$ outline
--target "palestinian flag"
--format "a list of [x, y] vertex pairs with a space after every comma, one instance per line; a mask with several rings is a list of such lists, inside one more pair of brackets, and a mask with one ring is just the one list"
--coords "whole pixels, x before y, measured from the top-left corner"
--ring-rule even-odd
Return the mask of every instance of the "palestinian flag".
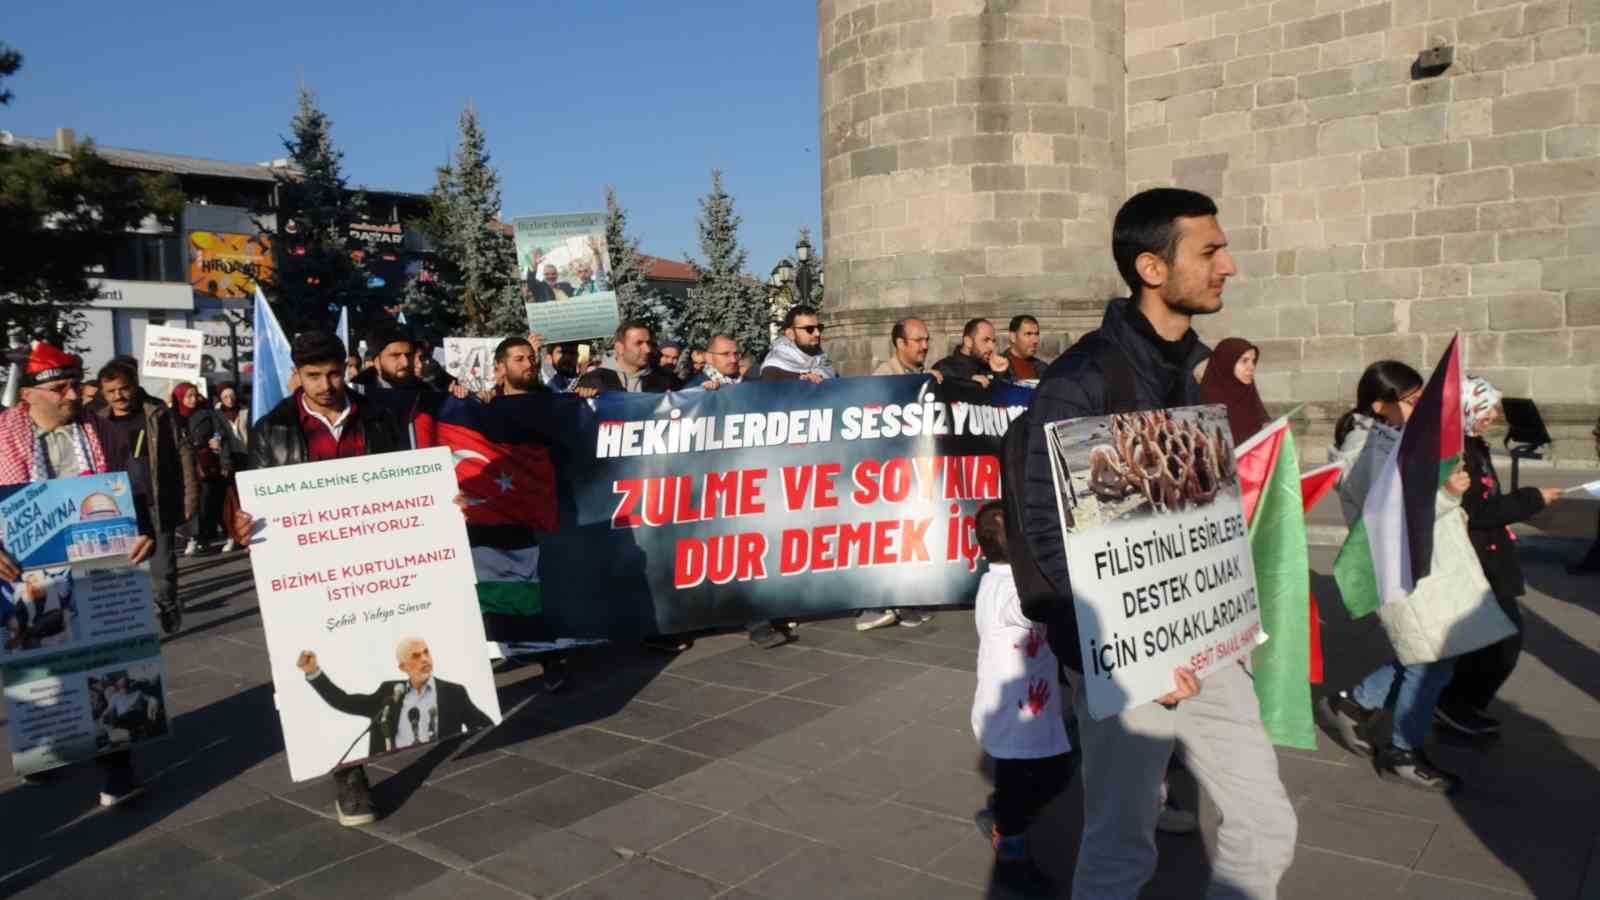
[[1316, 749], [1309, 674], [1311, 639], [1309, 564], [1298, 457], [1287, 417], [1275, 420], [1234, 451], [1254, 566], [1262, 629], [1269, 639], [1253, 651], [1252, 670], [1263, 723], [1274, 744], [1304, 749]]
[[[1342, 466], [1338, 463], [1331, 463], [1301, 474], [1301, 493], [1304, 510], [1306, 514], [1328, 493], [1335, 487], [1342, 472]], [[1321, 621], [1319, 603], [1312, 592], [1309, 596], [1309, 679], [1312, 684], [1322, 684], [1324, 679], [1324, 663], [1321, 645]]]
[[1388, 603], [1404, 601], [1431, 570], [1436, 494], [1461, 459], [1463, 447], [1459, 334], [1451, 342], [1428, 381], [1400, 437], [1399, 443], [1381, 465], [1363, 504], [1361, 517], [1352, 527], [1335, 563], [1335, 576], [1350, 615], [1360, 618]]

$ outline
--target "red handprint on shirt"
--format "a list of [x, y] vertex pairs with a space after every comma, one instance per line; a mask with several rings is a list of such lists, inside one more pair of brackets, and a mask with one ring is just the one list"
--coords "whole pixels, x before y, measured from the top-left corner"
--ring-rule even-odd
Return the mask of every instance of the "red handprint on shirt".
[[1050, 698], [1050, 687], [1048, 682], [1045, 678], [1030, 679], [1030, 681], [1026, 699], [1018, 701], [1018, 708], [1032, 716], [1038, 716], [1045, 708]]
[[1030, 628], [1028, 636], [1023, 643], [1015, 644], [1013, 648], [1022, 650], [1027, 657], [1032, 658], [1036, 657], [1039, 649], [1045, 644], [1046, 639], [1042, 629]]

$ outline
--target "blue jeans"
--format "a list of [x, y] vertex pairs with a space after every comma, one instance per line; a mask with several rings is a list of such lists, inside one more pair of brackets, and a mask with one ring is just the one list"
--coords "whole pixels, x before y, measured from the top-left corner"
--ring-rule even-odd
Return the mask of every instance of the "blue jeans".
[[1357, 704], [1371, 712], [1392, 705], [1394, 722], [1391, 742], [1401, 750], [1416, 750], [1423, 746], [1431, 728], [1433, 712], [1441, 694], [1450, 681], [1455, 665], [1455, 657], [1428, 663], [1406, 665], [1393, 661], [1375, 670], [1358, 684], [1351, 695]]

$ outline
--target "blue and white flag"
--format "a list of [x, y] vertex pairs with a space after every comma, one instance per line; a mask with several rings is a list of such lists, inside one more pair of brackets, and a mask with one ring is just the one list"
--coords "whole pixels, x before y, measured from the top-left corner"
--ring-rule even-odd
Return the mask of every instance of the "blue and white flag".
[[257, 287], [255, 295], [253, 330], [255, 342], [251, 411], [252, 425], [291, 394], [288, 383], [293, 367], [289, 342], [261, 290]]
[[341, 305], [340, 312], [335, 334], [348, 355], [350, 349], [349, 336], [348, 308]]

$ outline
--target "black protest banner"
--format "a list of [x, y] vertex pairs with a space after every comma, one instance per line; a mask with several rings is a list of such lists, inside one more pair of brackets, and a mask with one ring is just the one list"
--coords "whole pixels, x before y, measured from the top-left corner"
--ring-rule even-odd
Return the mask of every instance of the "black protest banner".
[[559, 462], [565, 509], [560, 530], [538, 537], [543, 612], [550, 632], [577, 637], [683, 631], [869, 608], [970, 603], [982, 564], [972, 527], [977, 508], [1000, 493], [999, 450], [1006, 426], [1031, 400], [1032, 390], [1005, 387], [993, 391], [988, 404], [949, 402], [941, 387], [926, 376], [755, 383], [665, 394], [602, 394], [576, 425], [580, 433]]

